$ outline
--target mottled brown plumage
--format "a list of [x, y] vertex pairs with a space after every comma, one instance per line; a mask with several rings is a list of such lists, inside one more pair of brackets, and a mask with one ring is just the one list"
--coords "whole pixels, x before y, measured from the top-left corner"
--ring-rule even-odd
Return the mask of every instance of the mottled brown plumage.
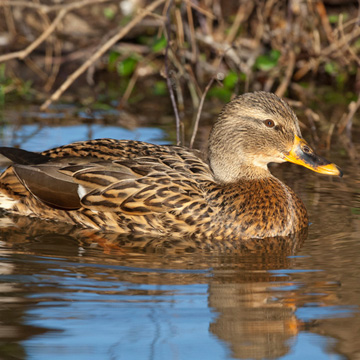
[[296, 232], [308, 226], [307, 212], [300, 198], [288, 187], [270, 173], [267, 167], [268, 162], [292, 161], [318, 172], [341, 175], [340, 170], [336, 166], [317, 156], [302, 138], [296, 116], [286, 103], [271, 93], [257, 92], [239, 96], [225, 106], [213, 128], [209, 141], [209, 161], [205, 162], [196, 152], [180, 146], [163, 146], [134, 141], [105, 139], [79, 142], [45, 151], [41, 155], [4, 148], [0, 151], [14, 162], [0, 177], [0, 206], [13, 212], [76, 224], [105, 231], [199, 239], [230, 240], [285, 236]]

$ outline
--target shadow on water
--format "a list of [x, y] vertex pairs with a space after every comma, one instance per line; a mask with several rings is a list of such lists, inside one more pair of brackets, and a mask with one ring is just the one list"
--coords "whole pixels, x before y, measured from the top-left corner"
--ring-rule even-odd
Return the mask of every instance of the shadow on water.
[[[134, 238], [86, 230], [66, 225], [22, 217], [0, 216], [0, 319], [0, 357], [6, 359], [202, 359], [291, 359], [302, 358], [321, 359], [360, 358], [360, 344], [358, 340], [360, 332], [360, 266], [358, 260], [360, 252], [360, 174], [358, 165], [339, 160], [346, 174], [342, 180], [323, 177], [291, 165], [275, 166], [273, 171], [299, 194], [307, 206], [312, 224], [309, 229], [293, 237], [250, 241], [241, 245], [225, 243], [220, 244], [198, 243], [166, 239]], [[64, 129], [60, 137], [46, 127], [31, 137], [25, 148], [39, 150], [89, 136], [81, 127]], [[102, 137], [125, 137], [157, 142], [164, 134], [153, 128], [136, 129], [136, 133], [114, 133], [114, 128], [101, 125]]]

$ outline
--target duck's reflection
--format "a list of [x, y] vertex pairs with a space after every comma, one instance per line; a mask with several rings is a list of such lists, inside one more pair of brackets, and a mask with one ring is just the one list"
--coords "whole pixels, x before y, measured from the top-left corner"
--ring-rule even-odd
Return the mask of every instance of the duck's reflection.
[[[9, 244], [33, 243], [35, 239], [53, 239], [58, 236], [65, 236], [77, 241], [79, 246], [92, 247], [97, 247], [107, 252], [111, 251], [116, 255], [126, 254], [136, 250], [140, 252], [169, 254], [176, 253], [212, 253], [216, 255], [229, 255], [247, 256], [251, 254], [254, 259], [258, 258], [254, 263], [255, 268], [262, 267], [266, 270], [288, 265], [287, 257], [296, 253], [307, 236], [308, 229], [306, 228], [299, 232], [288, 236], [257, 239], [251, 239], [244, 241], [231, 240], [217, 241], [204, 239], [200, 240], [186, 239], [175, 239], [123, 235], [115, 233], [105, 233], [100, 230], [86, 229], [72, 226], [68, 224], [49, 221], [42, 221], [36, 218], [21, 216], [0, 214], [0, 225], [2, 240], [8, 240]], [[247, 265], [251, 265], [251, 261], [246, 261]], [[61, 241], [57, 242], [61, 245]]]
[[[292, 258], [288, 255], [294, 255], [308, 234], [306, 230], [291, 237], [267, 239], [255, 239], [239, 245], [234, 243], [218, 244], [206, 244], [205, 250], [212, 250], [205, 257], [202, 246], [187, 240], [177, 241], [154, 239], [131, 239], [111, 234], [102, 234], [72, 227], [67, 225], [37, 221], [23, 217], [13, 218], [14, 225], [2, 229], [1, 239], [18, 251], [47, 256], [62, 255], [68, 258], [82, 256], [95, 248], [101, 249], [104, 255], [101, 259], [107, 263], [115, 263], [130, 267], [174, 269], [212, 269], [211, 276], [205, 276], [200, 272], [180, 275], [173, 271], [163, 273], [161, 277], [154, 275], [151, 271], [135, 276], [132, 271], [107, 271], [115, 280], [137, 284], [143, 283], [160, 285], [177, 284], [189, 285], [202, 283], [208, 285], [208, 305], [218, 315], [210, 321], [209, 331], [228, 345], [234, 358], [247, 359], [276, 358], [289, 352], [289, 339], [297, 334], [302, 325], [295, 315], [297, 291], [276, 291], [276, 287], [293, 286], [287, 275], [281, 274], [281, 269], [291, 269]], [[86, 273], [87, 278], [102, 280], [98, 268], [85, 267], [81, 270]], [[134, 257], [134, 248], [142, 250]], [[92, 262], [91, 257], [87, 257], [85, 262]], [[23, 328], [19, 325], [19, 338]], [[280, 271], [275, 277], [273, 271]], [[93, 260], [99, 262], [99, 256]], [[28, 305], [24, 304], [24, 313]], [[214, 249], [221, 250], [214, 253]]]
[[[287, 296], [281, 299], [274, 297], [276, 287], [281, 286], [288, 280], [286, 274], [281, 275], [281, 270], [275, 279], [273, 273], [268, 271], [286, 269], [292, 266], [290, 255], [294, 255], [307, 236], [307, 229], [290, 237], [255, 240], [245, 251], [251, 250], [251, 254], [247, 256], [245, 263], [239, 263], [237, 272], [231, 271], [224, 266], [214, 269], [213, 278], [209, 286], [209, 305], [218, 313], [218, 317], [210, 325], [210, 331], [220, 339], [229, 344], [233, 357], [243, 359], [251, 359], [276, 358], [289, 352], [289, 339], [298, 333], [300, 323], [295, 314], [296, 306], [295, 301], [291, 297], [291, 292], [287, 292]], [[266, 246], [260, 242], [265, 241]]]

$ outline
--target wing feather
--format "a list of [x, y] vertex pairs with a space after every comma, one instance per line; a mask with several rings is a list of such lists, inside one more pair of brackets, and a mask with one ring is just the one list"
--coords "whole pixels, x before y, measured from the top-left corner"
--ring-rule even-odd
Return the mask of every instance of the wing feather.
[[[117, 143], [124, 151], [115, 148], [116, 142], [108, 139], [96, 144], [91, 141], [75, 144], [45, 152], [46, 163], [39, 164], [40, 160], [28, 165], [16, 165], [10, 168], [16, 172], [9, 172], [7, 184], [15, 189], [19, 195], [28, 191], [38, 199], [50, 206], [69, 210], [73, 209], [86, 208], [96, 211], [119, 212], [134, 215], [144, 215], [154, 213], [163, 213], [175, 210], [180, 211], [188, 204], [196, 200], [203, 201], [204, 197], [201, 184], [213, 180], [212, 174], [208, 165], [193, 152], [180, 147], [150, 145], [143, 143], [125, 142], [121, 141]], [[71, 204], [67, 204], [67, 197], [71, 200]], [[131, 148], [131, 153], [127, 154], [126, 150]], [[106, 152], [107, 146], [112, 146]]]
[[169, 211], [175, 209], [181, 209], [186, 203], [191, 201], [195, 196], [199, 197], [201, 190], [195, 180], [189, 181], [189, 179], [182, 177], [176, 172], [163, 165], [149, 167], [149, 174], [140, 178], [128, 179], [119, 179], [107, 187], [102, 189], [95, 189], [91, 191], [82, 198], [81, 202], [84, 207], [99, 211], [118, 211], [133, 215], [143, 215], [156, 212], [160, 213]]

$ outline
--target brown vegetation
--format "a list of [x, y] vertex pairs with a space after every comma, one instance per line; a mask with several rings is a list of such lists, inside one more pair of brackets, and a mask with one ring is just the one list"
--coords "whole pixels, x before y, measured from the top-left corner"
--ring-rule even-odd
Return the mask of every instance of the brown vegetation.
[[[32, 89], [37, 91], [37, 98], [43, 99], [42, 109], [46, 109], [53, 101], [57, 101], [70, 86], [85, 72], [88, 85], [93, 87], [95, 74], [116, 69], [120, 80], [126, 78], [126, 83], [121, 92], [119, 107], [127, 103], [138, 83], [147, 77], [162, 74], [166, 79], [175, 114], [185, 108], [185, 103], [190, 102], [198, 112], [195, 129], [197, 124], [206, 93], [225, 101], [233, 94], [256, 90], [266, 90], [291, 99], [292, 105], [303, 109], [311, 128], [319, 120], [311, 109], [320, 87], [327, 84], [332, 89], [329, 93], [340, 97], [349, 110], [334, 123], [326, 122], [324, 139], [329, 148], [333, 132], [344, 136], [344, 143], [350, 155], [356, 157], [350, 139], [353, 118], [360, 105], [360, 22], [358, 2], [349, 0], [305, 1], [243, 0], [238, 2], [222, 0], [157, 0], [153, 1], [139, 0], [60, 0], [0, 0], [0, 63], [5, 63], [5, 77], [12, 79], [11, 86], [2, 88], [5, 93], [11, 91], [28, 79], [32, 79]], [[180, 121], [178, 116], [178, 143], [180, 140]]]

